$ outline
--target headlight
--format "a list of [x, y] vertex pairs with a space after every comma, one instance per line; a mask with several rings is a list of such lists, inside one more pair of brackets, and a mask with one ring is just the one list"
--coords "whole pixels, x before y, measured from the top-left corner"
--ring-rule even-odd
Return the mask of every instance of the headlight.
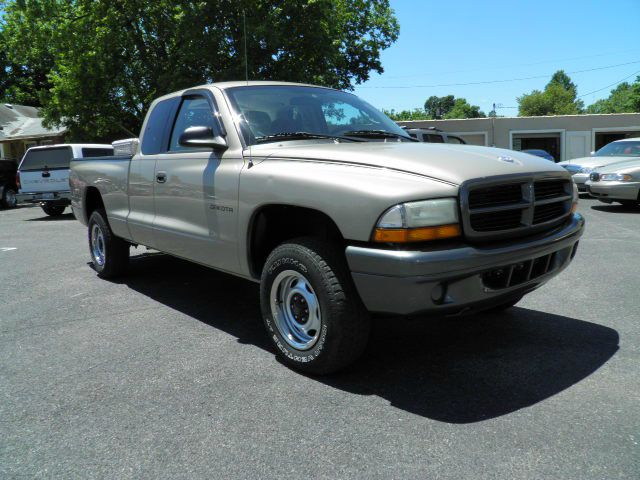
[[603, 181], [632, 181], [633, 179], [632, 175], [626, 174], [602, 174], [599, 178]]
[[579, 170], [579, 173], [588, 174], [590, 174], [593, 170], [593, 168], [588, 167], [584, 167]]
[[572, 183], [573, 189], [573, 197], [572, 202], [571, 213], [575, 213], [577, 210], [579, 198], [579, 191], [577, 185], [574, 183]]
[[455, 197], [399, 204], [386, 211], [381, 217], [374, 231], [373, 241], [380, 242], [403, 243], [442, 239], [456, 237], [461, 235], [458, 216], [458, 205]]

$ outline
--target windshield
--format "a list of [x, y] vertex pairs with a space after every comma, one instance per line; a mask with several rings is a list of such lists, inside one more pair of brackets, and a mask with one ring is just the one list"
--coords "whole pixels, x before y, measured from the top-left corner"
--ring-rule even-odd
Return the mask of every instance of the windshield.
[[606, 145], [596, 152], [595, 156], [640, 156], [640, 141], [623, 141], [621, 142], [613, 142]]
[[[380, 140], [385, 138], [381, 132], [389, 132], [389, 138], [413, 140], [395, 123], [379, 111], [354, 95], [334, 90], [314, 87], [272, 85], [270, 86], [248, 86], [229, 88], [226, 92], [238, 115], [242, 135], [248, 145], [270, 141], [282, 141], [281, 134], [302, 132], [311, 134], [338, 137], [357, 133], [360, 137], [363, 131], [374, 131], [378, 134], [370, 137]], [[300, 139], [300, 135], [293, 135], [290, 139]]]

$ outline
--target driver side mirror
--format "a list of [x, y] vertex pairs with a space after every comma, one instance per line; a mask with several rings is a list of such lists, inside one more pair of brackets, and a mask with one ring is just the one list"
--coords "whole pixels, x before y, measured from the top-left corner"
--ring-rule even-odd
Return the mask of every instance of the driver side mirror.
[[223, 137], [215, 135], [211, 127], [203, 126], [193, 126], [184, 130], [184, 132], [179, 137], [178, 142], [181, 146], [190, 147], [206, 147], [211, 148], [214, 150], [224, 150], [228, 148], [227, 142]]

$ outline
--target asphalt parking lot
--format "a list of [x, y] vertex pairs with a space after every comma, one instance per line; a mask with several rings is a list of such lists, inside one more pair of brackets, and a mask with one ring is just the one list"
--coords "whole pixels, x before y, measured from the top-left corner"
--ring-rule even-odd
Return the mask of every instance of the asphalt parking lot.
[[435, 321], [376, 319], [371, 343], [363, 358], [347, 372], [324, 378], [309, 378], [288, 369], [275, 360], [260, 319], [257, 285], [169, 257], [137, 248], [129, 276], [117, 282], [100, 281], [88, 264], [85, 228], [69, 214], [52, 220], [36, 207], [0, 212], [0, 477], [169, 478], [522, 478], [631, 479], [640, 475], [640, 210], [583, 199], [579, 208], [589, 222], [576, 259], [566, 271], [506, 313]]

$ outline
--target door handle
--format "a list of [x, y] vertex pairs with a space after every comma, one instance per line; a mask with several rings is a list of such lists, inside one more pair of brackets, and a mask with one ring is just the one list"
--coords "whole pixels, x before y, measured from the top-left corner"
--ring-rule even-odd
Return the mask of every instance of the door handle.
[[50, 177], [50, 172], [46, 171], [43, 171], [41, 175], [43, 178], [47, 178]]
[[167, 179], [167, 175], [166, 172], [157, 172], [156, 175], [156, 181], [159, 183], [165, 183]]

